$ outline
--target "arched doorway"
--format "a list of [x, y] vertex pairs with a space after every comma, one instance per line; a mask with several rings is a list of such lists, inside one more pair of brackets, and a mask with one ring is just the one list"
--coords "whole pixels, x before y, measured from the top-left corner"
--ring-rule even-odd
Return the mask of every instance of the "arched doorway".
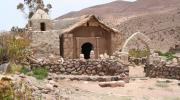
[[[141, 43], [145, 45], [145, 47], [149, 53], [150, 55], [153, 51], [154, 50], [150, 48], [152, 48], [152, 42], [151, 41], [147, 36], [140, 32], [137, 32], [135, 33], [128, 38], [125, 42], [122, 49], [122, 52], [128, 54], [129, 53], [129, 49], [127, 45], [128, 45], [129, 42], [136, 38], [141, 41]], [[149, 59], [149, 54], [148, 56], [148, 61]]]
[[[134, 52], [132, 52], [133, 54], [135, 51], [135, 55], [139, 54], [139, 51], [135, 49], [134, 50], [129, 48], [128, 46], [130, 43], [131, 42], [134, 40], [135, 40], [134, 42], [138, 41], [143, 45], [145, 46], [145, 50], [147, 50], [148, 54], [147, 52], [147, 59], [149, 63], [149, 57], [151, 53], [152, 51], [153, 53], [153, 49], [150, 48], [154, 47], [152, 45], [152, 43], [149, 37], [144, 34], [140, 32], [135, 32], [137, 33], [132, 34], [125, 42], [122, 49], [122, 53], [126, 55], [126, 57], [128, 57], [130, 52], [128, 51], [132, 50]], [[135, 67], [133, 66], [129, 66], [129, 77], [145, 77], [145, 73], [144, 66], [139, 65], [141, 66], [136, 65]], [[143, 55], [145, 52], [145, 51], [143, 51]]]
[[91, 43], [87, 42], [88, 43], [84, 43], [81, 47], [81, 53], [84, 54], [84, 58], [86, 59], [90, 59], [90, 53], [92, 49], [93, 51], [93, 45]]

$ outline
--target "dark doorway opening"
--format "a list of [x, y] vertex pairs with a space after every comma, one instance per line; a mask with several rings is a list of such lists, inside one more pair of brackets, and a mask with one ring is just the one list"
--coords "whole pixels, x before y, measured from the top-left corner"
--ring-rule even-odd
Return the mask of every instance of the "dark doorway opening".
[[90, 59], [90, 53], [92, 49], [93, 51], [93, 45], [90, 43], [84, 43], [81, 47], [81, 53], [84, 54], [84, 58], [86, 59]]
[[46, 25], [43, 21], [43, 23], [40, 23], [41, 32], [42, 31], [46, 31]]

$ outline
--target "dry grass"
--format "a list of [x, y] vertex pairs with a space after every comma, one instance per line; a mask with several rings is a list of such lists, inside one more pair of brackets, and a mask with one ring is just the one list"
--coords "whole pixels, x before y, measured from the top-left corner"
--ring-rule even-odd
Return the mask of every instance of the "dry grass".
[[15, 34], [11, 34], [0, 36], [0, 58], [3, 59], [5, 57], [9, 59], [11, 61], [21, 60], [25, 58], [27, 54], [26, 46], [27, 48], [30, 44], [30, 40], [27, 38], [26, 38], [25, 32], [23, 36], [23, 33], [17, 33], [14, 35]]
[[13, 83], [12, 84], [11, 79], [4, 77], [0, 80], [0, 100], [32, 100], [32, 93], [30, 88], [22, 81], [19, 83]]

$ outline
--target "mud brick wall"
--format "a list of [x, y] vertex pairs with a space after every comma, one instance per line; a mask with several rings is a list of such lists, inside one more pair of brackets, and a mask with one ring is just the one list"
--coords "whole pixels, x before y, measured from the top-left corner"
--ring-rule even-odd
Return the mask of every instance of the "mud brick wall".
[[180, 66], [168, 66], [158, 67], [154, 65], [146, 65], [145, 69], [146, 75], [146, 76], [154, 78], [165, 78], [172, 79], [176, 79], [180, 80]]

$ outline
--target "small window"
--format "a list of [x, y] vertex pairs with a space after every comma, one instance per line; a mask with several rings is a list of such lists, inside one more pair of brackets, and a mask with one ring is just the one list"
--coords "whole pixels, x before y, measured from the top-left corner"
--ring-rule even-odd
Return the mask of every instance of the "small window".
[[32, 21], [29, 21], [29, 26], [32, 27]]
[[62, 35], [58, 38], [60, 38], [60, 56], [63, 57], [64, 57], [64, 35]]
[[43, 23], [40, 23], [41, 32], [42, 31], [46, 31], [46, 25], [43, 21]]
[[87, 27], [89, 27], [89, 23], [87, 21]]

